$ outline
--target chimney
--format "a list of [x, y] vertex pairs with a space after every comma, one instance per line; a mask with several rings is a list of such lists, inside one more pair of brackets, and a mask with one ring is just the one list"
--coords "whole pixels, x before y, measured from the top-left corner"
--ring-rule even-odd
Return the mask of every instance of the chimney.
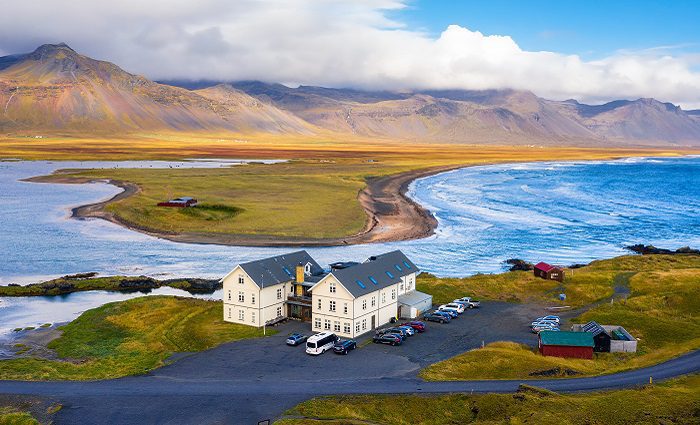
[[305, 279], [305, 272], [304, 267], [300, 262], [296, 267], [296, 282], [299, 283], [303, 283]]

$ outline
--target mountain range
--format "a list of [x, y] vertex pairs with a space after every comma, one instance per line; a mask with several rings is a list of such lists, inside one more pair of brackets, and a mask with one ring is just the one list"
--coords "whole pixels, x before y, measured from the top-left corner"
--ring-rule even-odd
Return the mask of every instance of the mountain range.
[[619, 100], [600, 105], [585, 105], [574, 100], [558, 101], [543, 99], [528, 91], [514, 90], [430, 90], [403, 92], [370, 91], [303, 86], [292, 88], [283, 85], [256, 81], [164, 81], [158, 82], [124, 71], [116, 65], [79, 54], [65, 44], [46, 44], [31, 53], [0, 57], [0, 133], [45, 132], [81, 132], [110, 133], [166, 130], [177, 131], [228, 131], [238, 133], [353, 135], [362, 137], [426, 142], [515, 144], [700, 146], [700, 111], [684, 111], [678, 106], [653, 99]]

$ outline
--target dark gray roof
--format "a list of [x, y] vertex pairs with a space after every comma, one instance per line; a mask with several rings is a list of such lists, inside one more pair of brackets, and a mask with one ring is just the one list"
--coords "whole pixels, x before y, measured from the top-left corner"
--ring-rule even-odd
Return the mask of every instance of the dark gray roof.
[[307, 263], [311, 263], [311, 275], [319, 275], [323, 273], [322, 267], [304, 250], [240, 264], [243, 269], [255, 282], [259, 287], [263, 288], [285, 282], [291, 281], [295, 279], [295, 269], [298, 264], [306, 265]]
[[600, 334], [603, 333], [607, 335], [608, 333], [603, 327], [596, 322], [594, 321], [590, 321], [582, 327], [582, 331], [592, 333], [594, 337]]
[[398, 283], [403, 276], [419, 271], [417, 267], [399, 250], [373, 257], [363, 263], [339, 270], [334, 270], [332, 273], [345, 288], [356, 298], [367, 294], [388, 286]]

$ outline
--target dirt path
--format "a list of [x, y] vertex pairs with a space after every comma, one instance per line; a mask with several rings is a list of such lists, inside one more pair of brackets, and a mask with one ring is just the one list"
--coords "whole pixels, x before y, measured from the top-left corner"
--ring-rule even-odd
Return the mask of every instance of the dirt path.
[[336, 246], [409, 240], [424, 238], [433, 234], [437, 224], [435, 217], [427, 210], [409, 198], [406, 193], [411, 182], [417, 179], [463, 167], [456, 165], [429, 168], [369, 179], [365, 188], [359, 192], [357, 198], [367, 214], [367, 224], [360, 233], [343, 238], [314, 239], [296, 238], [283, 238], [275, 236], [235, 234], [216, 234], [188, 232], [182, 233], [171, 233], [142, 227], [126, 221], [106, 210], [106, 206], [137, 194], [142, 190], [134, 183], [116, 180], [77, 178], [56, 174], [25, 179], [30, 182], [79, 184], [97, 182], [112, 184], [124, 190], [108, 200], [72, 208], [72, 218], [100, 218], [149, 235], [177, 242], [245, 246]]

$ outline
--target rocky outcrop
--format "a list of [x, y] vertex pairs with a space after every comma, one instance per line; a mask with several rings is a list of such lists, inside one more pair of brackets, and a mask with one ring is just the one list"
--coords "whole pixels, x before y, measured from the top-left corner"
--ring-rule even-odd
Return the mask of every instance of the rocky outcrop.
[[663, 248], [658, 248], [652, 245], [635, 244], [630, 246], [624, 247], [633, 252], [644, 255], [652, 255], [656, 254], [673, 255], [679, 254], [684, 255], [700, 255], [700, 250], [691, 248], [687, 246], [674, 250], [667, 249]]
[[534, 268], [533, 264], [521, 259], [509, 259], [504, 262], [511, 266], [508, 271], [532, 271]]

